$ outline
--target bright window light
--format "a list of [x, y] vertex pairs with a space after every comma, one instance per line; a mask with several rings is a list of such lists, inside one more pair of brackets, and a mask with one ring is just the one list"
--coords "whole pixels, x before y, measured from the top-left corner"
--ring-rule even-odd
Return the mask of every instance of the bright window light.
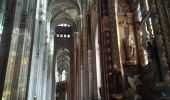
[[70, 38], [70, 35], [67, 35], [68, 38]]
[[60, 34], [60, 37], [63, 37], [63, 34]]
[[65, 27], [71, 27], [71, 25], [64, 23], [62, 23], [56, 26]]
[[68, 26], [66, 25], [68, 24], [64, 24], [64, 27]]
[[59, 33], [58, 35], [57, 33], [57, 37], [60, 37]]
[[64, 38], [68, 37], [66, 35], [66, 34], [64, 34]]

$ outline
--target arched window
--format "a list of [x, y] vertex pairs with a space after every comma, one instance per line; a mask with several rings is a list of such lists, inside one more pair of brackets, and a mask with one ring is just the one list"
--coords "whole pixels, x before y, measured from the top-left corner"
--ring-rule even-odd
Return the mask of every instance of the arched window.
[[60, 27], [71, 27], [71, 25], [63, 23], [62, 23], [56, 26]]
[[56, 38], [61, 38], [65, 39], [63, 38], [67, 39], [71, 38], [71, 35], [70, 34], [72, 33], [71, 29], [72, 31], [71, 25], [66, 23], [60, 23], [62, 24], [58, 24], [56, 28]]

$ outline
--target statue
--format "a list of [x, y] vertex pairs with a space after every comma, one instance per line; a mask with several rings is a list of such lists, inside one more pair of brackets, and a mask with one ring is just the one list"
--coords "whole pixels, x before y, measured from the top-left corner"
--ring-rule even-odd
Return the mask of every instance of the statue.
[[132, 79], [132, 77], [128, 77], [128, 82], [131, 87], [136, 93], [134, 97], [134, 100], [142, 100], [142, 97], [140, 91], [141, 93], [141, 87], [142, 83], [139, 77], [140, 77], [140, 74], [136, 75], [134, 75]]
[[[147, 41], [147, 49], [146, 47], [147, 53], [150, 55], [148, 55], [151, 60], [152, 60], [156, 57], [157, 57], [156, 54], [157, 56], [157, 52], [155, 42], [154, 40], [149, 40], [151, 41]], [[157, 59], [159, 58], [155, 58]]]
[[112, 79], [113, 84], [112, 82], [113, 86], [113, 92], [116, 93], [120, 93], [122, 91], [121, 82], [121, 72], [119, 68], [118, 69], [117, 65], [114, 65], [113, 68], [112, 73], [113, 81]]
[[122, 100], [123, 96], [122, 95], [122, 85], [121, 72], [117, 65], [114, 65], [112, 71], [112, 84], [111, 82], [112, 86], [113, 98], [117, 100]]
[[126, 57], [128, 61], [133, 60], [133, 59], [135, 56], [135, 44], [133, 39], [130, 34], [129, 34], [127, 38], [125, 40], [125, 45], [126, 53]]
[[142, 83], [140, 79], [139, 80], [140, 74], [137, 75], [134, 75], [132, 79], [132, 77], [128, 77], [128, 80], [129, 84], [133, 90], [134, 89], [136, 92], [138, 90], [137, 87], [138, 86], [142, 85]]

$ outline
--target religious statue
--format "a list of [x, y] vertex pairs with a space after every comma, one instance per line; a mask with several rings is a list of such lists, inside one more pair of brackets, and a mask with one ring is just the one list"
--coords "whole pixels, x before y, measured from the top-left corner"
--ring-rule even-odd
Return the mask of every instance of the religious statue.
[[129, 34], [125, 40], [125, 48], [126, 54], [126, 58], [128, 61], [132, 60], [135, 56], [135, 44], [133, 39], [131, 35]]
[[158, 56], [156, 56], [157, 54], [155, 42], [154, 40], [149, 40], [151, 41], [147, 41], [147, 49], [146, 47], [147, 53], [150, 55], [148, 55], [150, 59], [151, 60], [152, 60], [156, 57]]
[[116, 93], [120, 93], [122, 91], [121, 82], [121, 73], [120, 69], [116, 66], [118, 65], [114, 65], [113, 68], [112, 72], [112, 76], [113, 80], [112, 79], [113, 84], [112, 82], [113, 86], [113, 92]]
[[140, 77], [140, 74], [136, 74], [138, 75], [134, 75], [132, 79], [132, 77], [128, 77], [128, 80], [129, 84], [131, 87], [136, 93], [134, 97], [134, 100], [142, 100], [142, 97], [140, 91], [141, 91], [141, 87], [142, 83], [139, 77]]
[[122, 100], [123, 96], [122, 95], [122, 91], [123, 87], [122, 89], [122, 83], [121, 72], [117, 65], [114, 65], [113, 67], [111, 76], [112, 78], [111, 88], [112, 90], [114, 100]]
[[128, 77], [128, 80], [129, 84], [133, 90], [134, 89], [136, 92], [137, 90], [137, 86], [142, 84], [141, 80], [139, 79], [140, 75], [140, 74], [136, 75], [132, 76], [134, 77]]

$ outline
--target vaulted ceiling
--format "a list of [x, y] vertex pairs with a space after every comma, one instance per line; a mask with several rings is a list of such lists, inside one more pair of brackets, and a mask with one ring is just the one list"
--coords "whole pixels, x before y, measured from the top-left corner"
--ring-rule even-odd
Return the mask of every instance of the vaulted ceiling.
[[49, 3], [48, 8], [48, 12], [51, 13], [51, 27], [54, 31], [55, 29], [56, 28], [58, 24], [65, 23], [71, 25], [72, 27], [76, 27], [77, 21], [79, 16], [81, 12], [80, 7], [81, 9], [79, 2], [80, 1], [74, 0], [50, 0]]

